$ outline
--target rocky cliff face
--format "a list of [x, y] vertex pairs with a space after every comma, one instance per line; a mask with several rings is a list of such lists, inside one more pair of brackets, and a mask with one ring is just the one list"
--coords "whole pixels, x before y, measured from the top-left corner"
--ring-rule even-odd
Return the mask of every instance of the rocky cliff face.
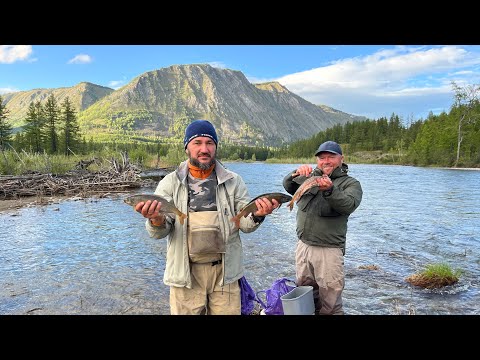
[[[347, 114], [324, 106], [317, 106], [294, 94], [278, 83], [251, 84], [240, 71], [216, 68], [205, 64], [193, 64], [191, 65], [176, 65], [142, 74], [123, 87], [115, 91], [105, 91], [103, 96], [92, 97], [90, 107], [85, 94], [79, 106], [79, 123], [85, 131], [106, 132], [132, 132], [142, 136], [181, 137], [185, 126], [193, 119], [206, 119], [214, 123], [222, 141], [252, 145], [272, 145], [277, 146], [297, 140], [308, 138], [319, 132], [335, 125], [365, 119]], [[27, 108], [33, 96], [30, 91], [30, 99], [25, 93], [23, 105]], [[7, 109], [11, 102], [5, 96]], [[59, 101], [63, 100], [55, 95]]]

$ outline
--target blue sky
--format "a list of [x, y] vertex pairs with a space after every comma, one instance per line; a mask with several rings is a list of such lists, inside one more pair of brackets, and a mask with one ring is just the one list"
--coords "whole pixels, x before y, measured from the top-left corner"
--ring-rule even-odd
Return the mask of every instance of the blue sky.
[[117, 89], [143, 73], [172, 65], [208, 63], [213, 66], [241, 71], [251, 83], [277, 81], [294, 93], [317, 105], [323, 104], [348, 113], [376, 119], [396, 113], [406, 122], [427, 117], [430, 110], [435, 114], [449, 110], [453, 102], [452, 80], [461, 86], [480, 83], [480, 46], [444, 45], [407, 45], [403, 46], [393, 45], [47, 45], [0, 45], [0, 94], [42, 88], [70, 87], [84, 81]]

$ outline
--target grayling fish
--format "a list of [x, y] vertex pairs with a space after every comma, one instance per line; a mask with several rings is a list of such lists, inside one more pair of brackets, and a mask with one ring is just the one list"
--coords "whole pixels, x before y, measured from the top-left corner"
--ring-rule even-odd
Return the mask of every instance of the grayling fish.
[[158, 195], [154, 194], [137, 194], [128, 197], [124, 199], [125, 203], [134, 207], [141, 202], [145, 202], [149, 200], [153, 201], [156, 200], [162, 204], [161, 207], [160, 212], [165, 213], [171, 213], [176, 214], [179, 218], [182, 225], [184, 224], [184, 220], [188, 217], [185, 214], [178, 210], [173, 203]]
[[307, 178], [297, 190], [294, 194], [292, 199], [291, 200], [288, 205], [290, 209], [290, 211], [292, 210], [294, 205], [307, 191], [313, 187], [318, 186], [319, 186], [319, 182], [323, 177], [328, 175], [324, 175], [320, 176], [313, 176], [307, 177]]
[[247, 217], [251, 213], [256, 212], [257, 208], [255, 201], [260, 198], [266, 198], [270, 200], [275, 199], [279, 202], [280, 206], [285, 203], [291, 200], [292, 198], [290, 195], [282, 193], [276, 192], [266, 193], [258, 196], [253, 199], [246, 205], [242, 208], [238, 214], [231, 219], [231, 221], [235, 222], [236, 226], [239, 227], [240, 220], [242, 216]]

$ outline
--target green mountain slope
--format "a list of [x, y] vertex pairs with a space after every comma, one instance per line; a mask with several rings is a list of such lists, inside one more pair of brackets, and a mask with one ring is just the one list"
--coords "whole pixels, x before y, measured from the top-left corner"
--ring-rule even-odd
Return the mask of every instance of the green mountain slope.
[[2, 95], [6, 107], [9, 111], [9, 120], [15, 128], [24, 124], [24, 120], [29, 106], [31, 102], [41, 101], [43, 103], [52, 93], [59, 104], [68, 96], [77, 111], [81, 111], [87, 108], [103, 97], [113, 92], [113, 89], [86, 82], [82, 82], [73, 87], [50, 89], [36, 89], [6, 94]]
[[256, 84], [250, 83], [242, 72], [228, 69], [219, 69], [206, 64], [192, 64], [188, 65], [176, 65], [144, 73], [135, 78], [128, 84], [116, 90], [84, 82], [70, 88], [48, 89], [38, 89], [3, 95], [4, 103], [10, 111], [9, 118], [13, 126], [22, 126], [30, 102], [45, 101], [52, 92], [59, 103], [68, 95], [77, 109], [79, 124], [84, 135], [95, 140], [123, 140], [134, 139], [161, 141], [179, 141], [183, 136], [184, 129], [192, 119], [209, 119], [216, 127], [221, 141], [236, 144], [278, 146], [309, 137], [332, 126], [366, 119], [362, 117], [350, 115], [323, 105], [317, 106], [296, 95], [280, 84], [275, 82]]
[[98, 101], [79, 115], [80, 125], [89, 133], [108, 136], [122, 134], [126, 136], [138, 136], [168, 139], [181, 137], [185, 126], [193, 119], [198, 118], [208, 119], [214, 123], [222, 141], [252, 145], [278, 145], [305, 138], [336, 124], [366, 119], [339, 112], [326, 111], [296, 95], [277, 83], [251, 84], [241, 72], [227, 69], [220, 69], [204, 64], [176, 65], [145, 73], [132, 80], [129, 84]]

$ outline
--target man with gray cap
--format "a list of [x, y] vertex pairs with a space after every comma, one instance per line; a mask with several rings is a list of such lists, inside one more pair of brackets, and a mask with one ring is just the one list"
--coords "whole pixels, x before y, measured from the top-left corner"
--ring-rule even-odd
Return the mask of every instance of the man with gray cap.
[[174, 215], [162, 212], [162, 204], [156, 200], [137, 203], [135, 209], [146, 218], [146, 228], [150, 236], [156, 238], [168, 237], [164, 283], [170, 286], [170, 311], [172, 315], [186, 314], [191, 315], [203, 314], [212, 315], [241, 315], [241, 293], [239, 281], [244, 275], [242, 242], [238, 230], [246, 233], [255, 231], [263, 221], [280, 204], [274, 199], [261, 198], [255, 201], [257, 210], [245, 217], [241, 217], [239, 227], [231, 220], [251, 199], [243, 179], [237, 174], [226, 169], [216, 158], [218, 139], [214, 126], [208, 120], [195, 120], [185, 129], [184, 146], [188, 159], [180, 164], [175, 171], [165, 176], [158, 184], [155, 193], [170, 201], [183, 213], [189, 215], [183, 225]]
[[300, 166], [284, 178], [283, 185], [286, 191], [292, 195], [308, 180], [305, 184], [297, 201], [296, 230], [298, 240], [295, 253], [296, 271], [296, 286], [312, 286], [314, 290], [315, 314], [320, 315], [328, 314], [343, 315], [342, 293], [345, 285], [344, 276], [344, 259], [348, 217], [360, 204], [363, 193], [361, 185], [358, 180], [348, 175], [348, 165], [344, 163], [344, 157], [340, 145], [333, 141], [326, 141], [320, 145], [315, 154], [317, 165], [314, 170], [311, 165], [306, 164]]

